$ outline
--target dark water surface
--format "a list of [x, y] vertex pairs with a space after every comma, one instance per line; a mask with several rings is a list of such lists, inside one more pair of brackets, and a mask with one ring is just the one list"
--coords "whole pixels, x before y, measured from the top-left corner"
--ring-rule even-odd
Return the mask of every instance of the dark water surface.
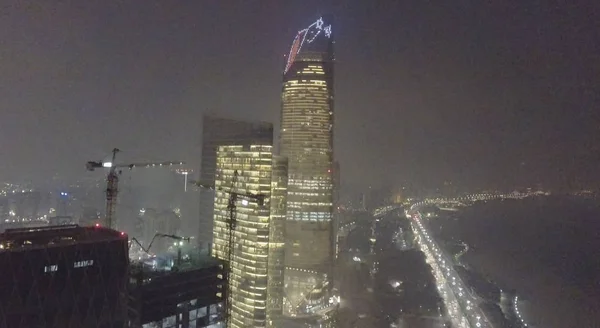
[[448, 220], [442, 224], [445, 232], [460, 238], [471, 246], [471, 251], [462, 258], [475, 269], [506, 287], [515, 289], [526, 301], [522, 308], [528, 322], [534, 323], [536, 327], [559, 328], [582, 327], [600, 327], [600, 206], [592, 201], [562, 197], [547, 197], [515, 201], [496, 201], [477, 204], [458, 213], [456, 220]]

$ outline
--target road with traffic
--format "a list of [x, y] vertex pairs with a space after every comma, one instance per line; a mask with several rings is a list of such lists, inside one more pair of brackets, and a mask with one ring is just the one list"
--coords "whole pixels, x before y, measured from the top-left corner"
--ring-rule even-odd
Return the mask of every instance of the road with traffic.
[[438, 290], [446, 306], [447, 314], [455, 327], [466, 328], [493, 328], [493, 326], [479, 306], [479, 301], [477, 296], [473, 295], [470, 288], [463, 282], [461, 278], [454, 269], [452, 260], [437, 244], [433, 238], [417, 207], [412, 207], [408, 214], [411, 221], [412, 227], [417, 239], [417, 244], [421, 251], [425, 254], [427, 262], [432, 268]]

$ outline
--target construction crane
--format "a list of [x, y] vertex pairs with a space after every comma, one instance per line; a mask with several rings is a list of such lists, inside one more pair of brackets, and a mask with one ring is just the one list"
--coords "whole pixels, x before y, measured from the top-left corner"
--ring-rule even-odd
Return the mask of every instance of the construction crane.
[[226, 272], [228, 289], [227, 291], [226, 308], [225, 327], [230, 327], [228, 325], [231, 315], [231, 296], [232, 298], [231, 280], [232, 264], [234, 256], [234, 249], [235, 243], [234, 234], [237, 224], [237, 207], [236, 203], [239, 199], [256, 201], [259, 206], [264, 206], [266, 195], [262, 194], [254, 194], [247, 192], [236, 192], [239, 173], [235, 169], [230, 189], [225, 189], [221, 187], [216, 188], [213, 186], [207, 185], [194, 181], [189, 181], [202, 189], [217, 190], [229, 194], [227, 209], [228, 213], [228, 216], [225, 221], [228, 229], [228, 245], [227, 259], [228, 259]]
[[[176, 240], [181, 242], [186, 241], [189, 245], [190, 241], [190, 237], [184, 237], [171, 234], [156, 233], [153, 237], [147, 248], [145, 248], [134, 236], [131, 240], [129, 246], [129, 250], [134, 242], [147, 254], [151, 255], [150, 250], [156, 238], [168, 238]], [[176, 266], [180, 267], [182, 259], [181, 248], [182, 244], [179, 244], [177, 248], [178, 250]]]
[[112, 229], [116, 229], [116, 221], [115, 212], [118, 192], [119, 192], [118, 186], [119, 176], [122, 172], [121, 168], [126, 168], [130, 169], [141, 167], [157, 167], [179, 165], [183, 165], [183, 162], [165, 162], [147, 163], [115, 164], [116, 154], [121, 151], [117, 148], [114, 148], [112, 152], [112, 162], [92, 161], [88, 161], [86, 165], [87, 171], [93, 171], [98, 168], [110, 168], [107, 178], [106, 197], [106, 212], [105, 225]]

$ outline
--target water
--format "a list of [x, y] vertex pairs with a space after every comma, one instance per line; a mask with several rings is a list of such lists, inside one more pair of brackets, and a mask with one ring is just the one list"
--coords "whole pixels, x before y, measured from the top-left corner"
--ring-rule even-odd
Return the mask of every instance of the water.
[[472, 248], [463, 258], [471, 267], [507, 288], [514, 288], [525, 301], [521, 308], [528, 323], [533, 323], [536, 327], [557, 328], [582, 327], [600, 327], [600, 213], [600, 206], [589, 201], [556, 197], [514, 201], [497, 201], [479, 204], [459, 212], [455, 220], [443, 220], [443, 231], [468, 243]]

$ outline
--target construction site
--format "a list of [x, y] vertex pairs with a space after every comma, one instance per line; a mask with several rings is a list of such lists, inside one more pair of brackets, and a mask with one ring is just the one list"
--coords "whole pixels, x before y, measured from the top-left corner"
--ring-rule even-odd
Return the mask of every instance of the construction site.
[[[181, 162], [117, 163], [119, 150], [114, 148], [108, 160], [86, 162], [87, 171], [100, 171], [106, 173], [105, 196], [105, 215], [94, 221], [74, 222], [70, 219], [63, 222], [38, 221], [29, 226], [6, 229], [0, 236], [0, 262], [6, 270], [2, 270], [0, 306], [0, 327], [28, 327], [41, 326], [64, 327], [109, 327], [156, 328], [223, 327], [227, 324], [229, 267], [226, 260], [213, 257], [210, 248], [200, 247], [194, 235], [182, 233], [179, 212], [159, 208], [141, 208], [133, 218], [128, 212], [121, 215], [120, 184], [124, 171], [142, 168], [161, 168], [176, 174], [182, 174]], [[236, 201], [240, 198], [261, 200], [265, 197], [219, 189], [230, 196], [228, 227], [232, 232], [236, 225]], [[189, 181], [190, 186], [208, 189], [215, 188]], [[188, 182], [185, 174], [186, 190]], [[134, 229], [139, 224], [142, 229]]]
[[[237, 269], [232, 268], [231, 263], [235, 263], [234, 256], [240, 257], [242, 253], [237, 253], [235, 245], [246, 243], [252, 238], [239, 236], [236, 230], [238, 223], [237, 219], [238, 203], [244, 207], [252, 203], [263, 210], [263, 215], [269, 216], [270, 210], [264, 200], [271, 196], [270, 171], [266, 182], [266, 189], [250, 190], [237, 188], [247, 177], [241, 176], [234, 167], [224, 184], [214, 185], [188, 180], [186, 173], [184, 187], [186, 191], [188, 183], [196, 189], [212, 191], [216, 193], [216, 199], [222, 199], [222, 209], [215, 201], [215, 222], [223, 225], [216, 238], [215, 249], [198, 247], [202, 244], [193, 241], [193, 235], [184, 236], [175, 233], [180, 229], [173, 228], [171, 222], [177, 222], [176, 218], [166, 218], [158, 224], [150, 224], [153, 217], [159, 217], [159, 213], [150, 214], [147, 209], [140, 209], [139, 215], [146, 218], [144, 233], [128, 239], [129, 273], [129, 299], [128, 314], [130, 327], [215, 327], [240, 325], [247, 315], [237, 313], [232, 303], [231, 281], [241, 288], [247, 283]], [[124, 225], [119, 222], [116, 209], [119, 192], [119, 179], [123, 169], [172, 167], [183, 165], [183, 162], [168, 162], [117, 164], [117, 154], [121, 151], [115, 147], [112, 152], [110, 161], [89, 161], [86, 166], [89, 171], [100, 169], [108, 170], [106, 184], [106, 207], [104, 220], [94, 225], [119, 231]], [[264, 306], [261, 312], [256, 312], [252, 320], [265, 323], [267, 315]], [[264, 245], [268, 245], [269, 235], [269, 224], [267, 223], [260, 234], [264, 240]], [[272, 156], [269, 147], [260, 148], [264, 160], [270, 160]], [[267, 258], [263, 258], [265, 262], [261, 269], [265, 287], [267, 276]], [[229, 324], [229, 320], [238, 320], [238, 322]], [[262, 299], [266, 300], [266, 289]], [[282, 288], [282, 281], [278, 287], [270, 288]], [[244, 216], [249, 215], [245, 208]], [[243, 232], [249, 228], [244, 226]], [[268, 247], [264, 253], [268, 255]]]
[[[208, 248], [200, 248], [191, 235], [185, 236], [175, 234], [180, 230], [178, 225], [173, 225], [177, 220], [177, 216], [167, 217], [162, 213], [153, 213], [147, 209], [140, 209], [139, 216], [144, 219], [142, 233], [128, 239], [129, 273], [128, 304], [128, 326], [148, 328], [189, 327], [218, 327], [225, 326], [227, 317], [228, 270], [225, 262], [212, 257]], [[110, 162], [91, 161], [86, 164], [87, 170], [107, 169], [106, 188], [106, 202], [105, 219], [95, 225], [117, 230], [122, 226], [117, 218], [117, 203], [119, 192], [119, 179], [123, 169], [174, 167], [181, 166], [183, 162], [162, 162], [117, 164], [117, 155], [121, 150], [114, 148]], [[187, 171], [178, 168], [176, 172], [185, 176], [184, 188], [187, 192]], [[231, 211], [232, 215], [231, 228], [235, 229], [235, 204]], [[206, 189], [214, 186], [203, 186], [193, 181], [189, 183]], [[235, 192], [231, 194], [233, 199], [238, 196]], [[158, 219], [158, 223], [150, 224]]]

